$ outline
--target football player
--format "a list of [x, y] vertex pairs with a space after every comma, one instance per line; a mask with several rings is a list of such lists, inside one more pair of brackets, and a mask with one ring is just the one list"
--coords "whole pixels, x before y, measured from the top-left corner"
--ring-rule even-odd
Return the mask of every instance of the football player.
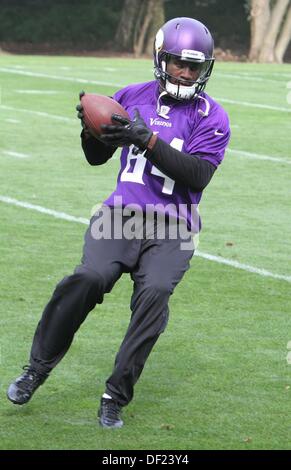
[[[229, 119], [223, 108], [203, 91], [213, 70], [213, 38], [205, 25], [194, 19], [182, 17], [173, 19], [164, 24], [156, 35], [154, 46], [154, 81], [130, 85], [117, 92], [114, 97], [129, 113], [131, 120], [113, 114], [112, 125], [103, 125], [103, 134], [97, 139], [90, 134], [90, 129], [84, 128], [81, 134], [82, 148], [90, 165], [104, 164], [113, 154], [118, 147], [122, 147], [116, 190], [104, 201], [103, 207], [92, 217], [86, 234], [81, 264], [58, 284], [42, 315], [34, 336], [29, 363], [23, 374], [10, 385], [7, 394], [12, 402], [21, 405], [27, 402], [68, 350], [76, 332], [90, 311], [103, 302], [104, 294], [109, 292], [123, 273], [130, 273], [133, 283], [133, 292], [130, 307], [132, 313], [128, 328], [116, 357], [112, 373], [107, 380], [99, 411], [99, 422], [103, 427], [114, 428], [122, 426], [121, 409], [132, 400], [135, 386], [150, 353], [159, 336], [165, 330], [169, 313], [168, 304], [170, 296], [188, 268], [194, 249], [189, 241], [200, 228], [200, 220], [195, 220], [196, 209], [204, 190], [222, 161], [230, 136]], [[187, 227], [186, 237], [179, 231], [170, 237], [173, 224], [178, 221]], [[79, 104], [78, 111], [84, 127], [82, 108]], [[137, 207], [139, 215], [131, 225], [131, 219], [136, 213]], [[108, 236], [100, 236], [101, 226]], [[163, 237], [157, 233], [163, 224]], [[182, 248], [182, 241], [187, 241], [186, 249]], [[133, 225], [137, 236], [132, 237]]]

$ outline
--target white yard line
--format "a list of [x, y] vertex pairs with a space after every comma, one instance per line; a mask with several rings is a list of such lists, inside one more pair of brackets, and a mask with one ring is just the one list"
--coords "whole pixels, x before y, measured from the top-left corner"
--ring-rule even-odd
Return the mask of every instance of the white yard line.
[[[234, 268], [242, 270], [262, 276], [269, 277], [274, 279], [286, 281], [291, 283], [291, 276], [273, 273], [264, 269], [237, 262], [233, 260], [213, 255], [207, 253], [201, 252], [197, 250], [195, 255], [211, 261], [230, 266]], [[52, 216], [56, 218], [68, 221], [80, 223], [87, 225], [89, 224], [89, 219], [78, 217], [72, 216], [65, 213], [45, 208], [41, 206], [29, 203], [5, 196], [0, 196], [0, 202], [1, 202], [28, 209], [32, 210]]]
[[4, 67], [0, 67], [0, 72], [7, 73], [15, 74], [34, 77], [43, 78], [62, 81], [67, 81], [85, 84], [90, 84], [101, 85], [111, 87], [123, 87], [127, 85], [125, 84], [115, 83], [111, 83], [107, 81], [102, 81], [90, 80], [81, 78], [73, 77], [69, 77], [58, 75], [52, 75], [38, 72], [34, 72], [15, 69], [8, 68]]
[[63, 93], [62, 91], [52, 90], [47, 90], [37, 89], [39, 90], [33, 89], [15, 89], [14, 92], [21, 94], [25, 94], [40, 95], [53, 95]]
[[219, 102], [232, 104], [236, 104], [240, 106], [253, 107], [253, 108], [264, 109], [268, 109], [274, 111], [286, 112], [291, 113], [291, 106], [288, 108], [275, 106], [262, 104], [249, 102], [232, 100], [231, 99], [215, 97], [217, 98], [213, 98]]
[[22, 159], [30, 158], [32, 156], [30, 155], [21, 153], [13, 151], [1, 150], [0, 149], [0, 153], [1, 153], [7, 156], [14, 157]]
[[[241, 71], [237, 73], [239, 74], [247, 77], [259, 76], [263, 80], [265, 76], [270, 76], [282, 78], [282, 77], [291, 80], [291, 74], [278, 72], [262, 71], [257, 71], [245, 72]], [[9, 65], [9, 68], [16, 69], [26, 69], [28, 65], [18, 64], [16, 65]], [[66, 66], [59, 66], [58, 68], [61, 70], [72, 70], [72, 67]], [[112, 71], [116, 71], [118, 70], [110, 67], [103, 67], [104, 70]], [[226, 73], [227, 74], [229, 73], [234, 75], [236, 73], [234, 72], [227, 72], [219, 71], [218, 73], [222, 74]], [[277, 84], [277, 79], [276, 82]]]
[[5, 121], [11, 123], [16, 124], [21, 123], [21, 121], [14, 119], [7, 118], [6, 120], [5, 118]]
[[[77, 119], [61, 116], [39, 111], [35, 111], [28, 109], [17, 108], [9, 106], [4, 105], [0, 105], [0, 108], [16, 112], [22, 112], [28, 114], [30, 114], [61, 121], [72, 123], [78, 123]], [[242, 150], [232, 149], [228, 148], [227, 151], [232, 154], [249, 158], [261, 160], [266, 160], [270, 161], [283, 163], [287, 164], [291, 164], [291, 160], [289, 161], [283, 158], [249, 152]], [[21, 121], [10, 119], [6, 119], [6, 121], [17, 123]], [[239, 127], [235, 125], [231, 127]]]
[[48, 209], [38, 205], [32, 204], [22, 201], [17, 200], [9, 197], [4, 196], [0, 196], [0, 201], [5, 203], [10, 204], [24, 208], [33, 210], [42, 213], [52, 216], [56, 218], [68, 221], [76, 222], [88, 225], [89, 224], [89, 220], [85, 218], [72, 216], [67, 214], [63, 212], [56, 211], [51, 209]]
[[[243, 77], [249, 77], [247, 78], [257, 77], [261, 79], [262, 81], [266, 77], [269, 79], [268, 77], [277, 77], [282, 79], [283, 78], [287, 78], [287, 80], [291, 80], [291, 73], [289, 74], [270, 72], [265, 71], [259, 72], [254, 71], [248, 72], [239, 71], [238, 74]], [[275, 80], [277, 84], [278, 83], [282, 83], [282, 81], [280, 82], [279, 80]], [[229, 73], [235, 74], [235, 72], [231, 72]], [[218, 73], [225, 73], [222, 71]], [[229, 72], [224, 72], [227, 73]]]
[[289, 282], [291, 282], [291, 276], [284, 275], [273, 273], [264, 269], [255, 267], [222, 257], [209, 254], [198, 251], [196, 251], [196, 255], [208, 260], [223, 264], [239, 269], [249, 272], [254, 273], [259, 275]]
[[228, 152], [238, 156], [240, 156], [253, 159], [270, 161], [275, 162], [287, 164], [291, 165], [291, 160], [287, 160], [287, 158], [283, 158], [277, 157], [261, 154], [254, 153], [240, 150], [232, 149], [228, 148], [227, 151]]
[[73, 122], [77, 123], [77, 118], [75, 119], [57, 115], [39, 111], [34, 111], [29, 109], [17, 108], [10, 106], [2, 105], [1, 103], [0, 108], [1, 108], [5, 110], [17, 112], [22, 112], [26, 114], [30, 114], [42, 117], [49, 118], [61, 121], [68, 122]]
[[[120, 88], [126, 86], [126, 84], [117, 83], [113, 83], [106, 81], [100, 81], [83, 79], [75, 77], [68, 77], [57, 75], [47, 75], [49, 74], [21, 70], [10, 68], [0, 67], [0, 72], [15, 74], [34, 77], [44, 78], [58, 80], [62, 81], [62, 80], [79, 83], [87, 84], [91, 84], [102, 85], [111, 87]], [[275, 111], [286, 112], [291, 112], [291, 106], [288, 108], [249, 102], [242, 101], [238, 101], [225, 98], [214, 98], [218, 101], [231, 104], [235, 104], [243, 106], [252, 107], [260, 109], [267, 109]]]
[[9, 67], [17, 69], [24, 69], [28, 67], [26, 65], [18, 64], [16, 65], [10, 65]]
[[273, 79], [265, 78], [261, 77], [257, 77], [250, 75], [246, 75], [231, 73], [227, 73], [215, 71], [215, 76], [224, 77], [233, 79], [244, 80], [256, 81], [263, 82], [268, 82], [275, 83], [278, 85], [282, 84], [285, 88], [287, 82], [280, 81]]

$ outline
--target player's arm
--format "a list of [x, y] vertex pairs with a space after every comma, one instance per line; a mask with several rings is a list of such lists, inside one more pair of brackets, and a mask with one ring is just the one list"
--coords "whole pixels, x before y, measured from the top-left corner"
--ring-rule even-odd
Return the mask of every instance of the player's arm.
[[173, 148], [167, 143], [157, 137], [146, 125], [144, 121], [139, 114], [138, 110], [135, 110], [135, 115], [133, 120], [129, 121], [118, 115], [112, 115], [112, 120], [117, 121], [120, 125], [107, 125], [101, 126], [105, 133], [101, 136], [103, 141], [115, 145], [129, 145], [133, 144], [143, 151], [146, 150], [145, 157], [150, 161], [161, 171], [182, 185], [189, 187], [193, 192], [199, 192], [203, 190], [210, 181], [215, 171], [216, 167], [208, 161], [201, 158], [197, 155], [192, 155], [181, 152]]
[[117, 147], [113, 147], [104, 143], [98, 139], [94, 137], [87, 131], [84, 128], [81, 133], [81, 143], [86, 159], [90, 165], [100, 165], [105, 163], [111, 158], [115, 151]]
[[188, 187], [195, 192], [200, 192], [208, 185], [216, 169], [214, 165], [208, 161], [203, 159], [198, 155], [186, 154], [170, 146], [169, 144], [153, 135], [150, 140], [147, 146], [147, 151], [144, 156], [161, 171], [168, 176], [176, 181], [176, 182]]

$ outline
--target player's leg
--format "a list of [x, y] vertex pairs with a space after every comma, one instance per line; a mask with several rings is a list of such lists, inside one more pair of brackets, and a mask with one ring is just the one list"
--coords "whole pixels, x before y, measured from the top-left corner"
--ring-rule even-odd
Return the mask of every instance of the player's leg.
[[[38, 324], [33, 340], [30, 357], [29, 366], [25, 366], [23, 374], [19, 377], [9, 386], [7, 394], [9, 400], [16, 404], [22, 405], [28, 401], [39, 386], [43, 384], [50, 372], [61, 360], [71, 345], [74, 335], [90, 311], [95, 307], [96, 303], [101, 303], [105, 289], [106, 283], [105, 279], [97, 272], [92, 271], [83, 266], [77, 267], [74, 274], [65, 278], [57, 285], [52, 297], [46, 307]], [[119, 275], [118, 269], [116, 266], [116, 275]]]
[[[74, 335], [86, 318], [89, 312], [94, 309], [97, 303], [102, 304], [105, 293], [110, 291], [114, 283], [120, 276], [122, 272], [121, 264], [116, 263], [112, 263], [110, 269], [99, 272], [98, 267], [94, 270], [90, 269], [85, 265], [78, 266], [73, 274], [63, 279], [57, 286], [49, 302], [45, 308], [35, 333], [32, 345], [30, 359], [30, 364], [32, 368], [40, 373], [44, 373], [48, 374], [61, 360], [71, 345]], [[105, 243], [100, 242], [100, 252], [106, 253], [109, 247], [108, 239]]]
[[126, 334], [116, 358], [113, 373], [106, 383], [106, 393], [110, 396], [121, 406], [125, 406], [132, 399], [135, 385], [142, 371], [147, 358], [159, 336], [165, 329], [168, 318], [168, 305], [169, 297], [189, 266], [189, 262], [193, 254], [193, 250], [181, 250], [180, 240], [160, 240], [152, 241], [146, 240], [143, 245], [143, 250], [138, 264], [132, 275], [134, 282], [134, 290], [131, 303], [132, 314], [130, 323]]
[[[129, 242], [125, 240], [97, 239], [94, 235], [94, 224], [99, 217], [94, 217], [86, 234], [83, 255], [82, 264], [76, 268], [73, 274], [64, 278], [57, 286], [50, 301], [44, 311], [35, 333], [31, 350], [30, 364], [24, 373], [10, 385], [7, 394], [9, 399], [18, 405], [28, 402], [35, 390], [44, 382], [50, 372], [58, 363], [69, 349], [75, 333], [95, 305], [103, 301], [104, 293], [110, 292], [114, 284], [123, 272], [123, 256], [129, 249]], [[103, 224], [110, 223], [111, 214], [107, 214], [107, 219], [103, 217]]]

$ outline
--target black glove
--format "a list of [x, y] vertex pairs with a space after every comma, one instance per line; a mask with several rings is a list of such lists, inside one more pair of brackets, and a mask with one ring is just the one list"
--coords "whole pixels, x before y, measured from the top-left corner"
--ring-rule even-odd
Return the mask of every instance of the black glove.
[[145, 150], [152, 135], [153, 131], [148, 128], [139, 113], [139, 112], [136, 108], [134, 111], [134, 119], [131, 121], [117, 114], [112, 114], [112, 120], [122, 125], [101, 125], [101, 128], [105, 133], [100, 136], [104, 142], [116, 146], [129, 146], [133, 144], [141, 150]]

